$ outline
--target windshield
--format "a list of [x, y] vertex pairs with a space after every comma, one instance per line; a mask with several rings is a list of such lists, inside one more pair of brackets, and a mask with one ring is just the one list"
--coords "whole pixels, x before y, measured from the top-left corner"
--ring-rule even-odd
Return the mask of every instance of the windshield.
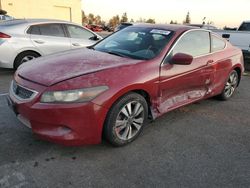
[[170, 40], [174, 32], [160, 29], [151, 28], [137, 27], [128, 27], [120, 31], [103, 40], [99, 44], [95, 45], [93, 49], [104, 52], [119, 56], [126, 57], [134, 59], [147, 60], [155, 58], [163, 49], [167, 44]]
[[250, 31], [250, 23], [243, 23], [239, 28], [238, 30], [241, 31]]

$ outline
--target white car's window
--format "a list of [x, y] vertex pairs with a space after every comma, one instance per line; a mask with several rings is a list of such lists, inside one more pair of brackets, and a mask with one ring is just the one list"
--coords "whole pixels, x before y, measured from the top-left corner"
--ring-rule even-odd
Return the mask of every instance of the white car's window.
[[209, 32], [203, 31], [192, 31], [185, 34], [181, 38], [177, 43], [173, 49], [171, 53], [171, 55], [174, 55], [178, 53], [183, 53], [191, 55], [194, 57], [201, 56], [199, 55], [204, 55], [210, 53], [210, 41]]
[[64, 37], [65, 37], [65, 36], [62, 26], [59, 24], [43, 24], [45, 25], [40, 25], [39, 29], [40, 28], [41, 35], [49, 36]]
[[34, 25], [36, 26], [31, 26], [27, 32], [28, 34], [37, 35], [41, 35], [39, 25]]
[[88, 31], [83, 28], [77, 26], [71, 25], [67, 25], [68, 31], [70, 35], [71, 38], [77, 38], [88, 39], [94, 36], [94, 34]]
[[27, 32], [28, 34], [39, 35], [49, 36], [58, 37], [65, 37], [65, 33], [64, 32], [61, 24], [44, 24], [40, 25], [34, 25], [29, 28]]
[[219, 50], [223, 50], [225, 48], [226, 44], [226, 42], [224, 40], [220, 39], [217, 37], [213, 35], [212, 35], [211, 39], [212, 37], [212, 52], [219, 51]]

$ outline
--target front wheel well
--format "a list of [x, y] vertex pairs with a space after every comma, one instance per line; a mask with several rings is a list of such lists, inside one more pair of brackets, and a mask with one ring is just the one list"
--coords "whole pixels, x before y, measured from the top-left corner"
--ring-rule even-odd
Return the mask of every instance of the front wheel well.
[[18, 66], [19, 62], [18, 61], [20, 57], [24, 55], [25, 54], [32, 53], [37, 55], [38, 58], [39, 56], [40, 58], [41, 54], [35, 51], [31, 50], [25, 50], [27, 51], [23, 51], [19, 53], [16, 57], [14, 61], [14, 68], [17, 69], [19, 65]]
[[150, 95], [144, 90], [133, 90], [129, 92], [134, 92], [144, 97], [148, 105], [148, 119], [153, 119], [151, 109], [151, 102]]
[[[109, 109], [109, 111], [106, 115], [105, 122], [106, 122], [107, 117], [110, 112], [110, 109], [115, 105], [118, 100], [127, 95], [130, 93], [136, 93], [140, 95], [146, 100], [148, 108], [148, 119], [150, 120], [154, 119], [153, 118], [151, 110], [151, 106], [150, 95], [144, 90], [139, 89], [137, 90], [131, 90], [125, 93], [118, 98], [116, 100], [111, 106]], [[103, 135], [104, 127], [102, 130], [102, 137]]]
[[238, 82], [237, 86], [239, 86], [241, 79], [241, 69], [238, 67], [237, 66], [234, 70], [237, 72], [238, 76], [239, 80], [238, 78]]

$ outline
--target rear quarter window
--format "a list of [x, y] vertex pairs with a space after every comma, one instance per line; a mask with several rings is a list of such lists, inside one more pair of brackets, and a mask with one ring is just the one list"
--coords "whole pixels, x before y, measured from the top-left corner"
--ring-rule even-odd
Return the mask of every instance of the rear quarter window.
[[40, 32], [39, 26], [31, 26], [28, 30], [27, 33], [29, 34], [38, 35], [42, 34]]
[[226, 42], [223, 40], [213, 35], [212, 35], [211, 39], [212, 37], [212, 52], [214, 52], [219, 51], [224, 49], [226, 45]]

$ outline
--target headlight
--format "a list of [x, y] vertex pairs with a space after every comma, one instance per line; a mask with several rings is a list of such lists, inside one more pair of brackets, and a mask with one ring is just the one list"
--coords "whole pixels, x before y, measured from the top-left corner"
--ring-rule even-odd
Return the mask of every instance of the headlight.
[[109, 88], [106, 86], [99, 86], [97, 87], [88, 88], [82, 89], [73, 90], [59, 91], [53, 91], [45, 92], [42, 96], [40, 101], [43, 103], [61, 103], [80, 102], [85, 102], [89, 101], [93, 99], [103, 92], [107, 90]]

